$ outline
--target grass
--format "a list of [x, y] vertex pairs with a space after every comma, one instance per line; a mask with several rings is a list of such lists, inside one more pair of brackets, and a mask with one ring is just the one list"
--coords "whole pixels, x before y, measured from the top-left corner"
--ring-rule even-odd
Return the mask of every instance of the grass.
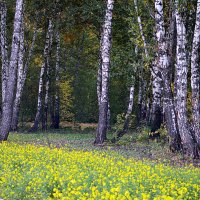
[[[92, 145], [95, 138], [95, 132], [91, 128], [88, 132], [87, 128], [86, 131], [66, 129], [62, 129], [58, 131], [49, 131], [45, 133], [39, 132], [33, 134], [19, 133], [11, 133], [7, 141], [21, 144], [28, 143], [38, 145], [43, 145], [47, 146], [60, 148], [65, 147], [72, 150], [94, 151], [113, 151], [127, 158], [133, 158], [137, 160], [148, 160], [156, 162], [165, 163], [166, 165], [185, 166], [189, 165], [200, 166], [199, 160], [193, 160], [186, 158], [180, 153], [173, 153], [169, 151], [169, 147], [165, 137], [161, 137], [160, 141], [149, 141], [146, 133], [140, 133], [134, 132], [126, 135], [119, 141], [114, 144], [108, 140], [104, 146], [99, 147]], [[111, 139], [113, 137], [113, 133], [108, 133], [108, 139]]]

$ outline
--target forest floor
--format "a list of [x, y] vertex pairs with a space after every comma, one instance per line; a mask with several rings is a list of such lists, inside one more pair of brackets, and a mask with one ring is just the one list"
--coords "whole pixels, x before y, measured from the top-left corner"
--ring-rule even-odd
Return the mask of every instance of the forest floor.
[[182, 153], [172, 153], [169, 149], [168, 143], [166, 137], [162, 136], [158, 139], [153, 141], [148, 139], [148, 134], [134, 131], [127, 134], [119, 141], [113, 144], [110, 140], [115, 135], [112, 132], [108, 133], [108, 141], [102, 146], [94, 146], [93, 144], [95, 136], [95, 130], [90, 127], [83, 130], [75, 130], [66, 128], [58, 130], [50, 130], [46, 132], [38, 132], [33, 134], [25, 133], [10, 133], [8, 141], [15, 142], [21, 144], [28, 143], [38, 145], [60, 148], [66, 148], [71, 150], [96, 151], [101, 151], [108, 152], [113, 151], [128, 158], [133, 158], [137, 160], [145, 160], [174, 166], [181, 167], [192, 165], [196, 167], [200, 167], [200, 161], [187, 158], [186, 159]]

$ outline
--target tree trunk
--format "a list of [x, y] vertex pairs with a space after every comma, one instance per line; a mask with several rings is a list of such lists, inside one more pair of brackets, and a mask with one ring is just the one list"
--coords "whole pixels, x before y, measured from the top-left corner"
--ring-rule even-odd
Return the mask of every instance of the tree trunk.
[[42, 107], [42, 102], [43, 84], [43, 78], [46, 66], [47, 60], [47, 58], [49, 54], [52, 38], [52, 29], [53, 27], [52, 22], [53, 21], [49, 20], [48, 30], [47, 32], [45, 44], [44, 53], [43, 52], [44, 56], [43, 61], [40, 73], [39, 84], [38, 93], [38, 97], [37, 110], [34, 122], [34, 124], [29, 131], [32, 132], [37, 131], [37, 128], [38, 130], [41, 115]]
[[23, 16], [23, 0], [17, 0], [16, 3], [16, 7], [14, 21], [14, 26], [12, 42], [11, 53], [9, 65], [9, 75], [7, 81], [6, 91], [5, 96], [5, 100], [3, 104], [2, 120], [1, 125], [0, 137], [0, 141], [5, 140], [7, 140], [10, 128], [12, 115], [13, 100], [14, 94], [14, 89], [16, 81], [17, 59], [18, 61], [19, 44], [20, 38], [21, 24]]
[[59, 129], [60, 117], [60, 96], [59, 89], [60, 73], [60, 34], [58, 30], [56, 33], [56, 45], [57, 43], [56, 52], [56, 87], [55, 102], [55, 106], [54, 127], [55, 129]]
[[170, 84], [170, 63], [168, 54], [167, 49], [167, 45], [165, 33], [164, 21], [163, 4], [163, 0], [155, 0], [155, 7], [156, 15], [155, 13], [156, 27], [156, 36], [158, 48], [158, 65], [161, 70], [162, 77], [164, 88], [164, 110], [165, 118], [167, 126], [168, 133], [170, 137], [170, 146], [171, 150], [175, 151], [179, 151], [181, 147], [180, 138], [178, 131], [177, 121], [174, 107], [173, 100], [172, 92]]
[[48, 114], [48, 110], [49, 94], [49, 86], [50, 80], [49, 73], [50, 69], [49, 58], [47, 55], [46, 64], [46, 79], [45, 92], [44, 107], [44, 117], [42, 123], [43, 121], [42, 125], [42, 129], [46, 131], [47, 130]]
[[117, 133], [117, 137], [118, 139], [122, 137], [125, 133], [127, 133], [129, 126], [129, 124], [132, 112], [134, 99], [134, 86], [133, 84], [130, 88], [129, 102], [127, 111], [125, 117], [124, 125], [123, 126], [123, 130], [122, 130]]
[[102, 68], [101, 66], [102, 72], [102, 77], [101, 92], [101, 96], [99, 110], [99, 115], [98, 130], [94, 144], [103, 144], [104, 140], [106, 139], [107, 123], [108, 103], [108, 88], [110, 65], [110, 59], [111, 39], [112, 19], [114, 0], [107, 0], [107, 6], [104, 24], [102, 38], [103, 36], [102, 43], [101, 54], [102, 64]]
[[161, 74], [159, 70], [157, 61], [153, 61], [152, 66], [152, 86], [153, 101], [152, 103], [151, 114], [150, 122], [151, 132], [155, 132], [156, 131], [160, 128], [162, 121], [162, 117], [161, 100], [162, 92], [161, 88], [161, 83], [162, 79], [161, 78]]
[[137, 0], [134, 0], [134, 4], [137, 15], [137, 21], [139, 26], [140, 32], [143, 42], [145, 54], [146, 58], [149, 58], [149, 53], [147, 48], [147, 44], [143, 29], [141, 18], [139, 15], [138, 7]]
[[11, 130], [13, 131], [17, 131], [18, 127], [18, 123], [20, 107], [22, 93], [24, 88], [25, 81], [26, 79], [27, 73], [32, 55], [35, 42], [37, 33], [37, 27], [35, 27], [34, 31], [31, 45], [29, 51], [27, 59], [24, 66], [23, 64], [24, 64], [23, 60], [24, 54], [24, 31], [22, 27], [22, 29], [20, 43], [19, 55], [18, 68], [17, 83], [16, 94], [14, 102], [13, 112], [12, 117]]
[[[143, 81], [145, 82], [146, 80], [141, 80], [141, 77], [139, 77], [139, 85], [138, 102], [138, 115], [137, 117], [138, 125], [140, 125], [140, 122], [143, 114], [143, 117], [146, 117], [145, 110], [146, 104], [145, 106], [144, 98], [143, 98], [146, 85], [146, 83], [142, 83]], [[149, 53], [147, 48], [147, 44], [143, 29], [141, 18], [139, 14], [138, 7], [138, 5], [137, 0], [134, 0], [134, 4], [135, 10], [137, 14], [137, 21], [139, 26], [140, 32], [142, 39], [143, 42], [145, 55], [146, 59], [149, 59]], [[137, 55], [138, 53], [137, 47], [135, 51]], [[144, 69], [143, 68], [141, 71], [142, 75], [144, 71]]]
[[17, 83], [16, 91], [16, 95], [14, 103], [13, 111], [12, 116], [11, 130], [14, 131], [16, 131], [18, 122], [19, 108], [21, 96], [22, 90], [22, 84], [23, 74], [24, 56], [25, 51], [24, 42], [24, 23], [22, 20], [21, 29], [19, 45], [18, 63]]
[[195, 135], [196, 140], [198, 144], [199, 146], [200, 144], [200, 106], [199, 108], [200, 102], [199, 96], [200, 94], [199, 90], [200, 88], [200, 77], [199, 72], [200, 74], [199, 67], [199, 60], [200, 40], [200, 0], [198, 0], [197, 3], [196, 20], [194, 34], [192, 47], [191, 64], [191, 77], [192, 97], [192, 108], [193, 124], [193, 128]]
[[[161, 79], [157, 65], [155, 63], [157, 62], [153, 62], [152, 67], [153, 65], [151, 72], [153, 89], [153, 101], [152, 106], [150, 123], [151, 125], [151, 131], [153, 132], [160, 128], [161, 123], [162, 121], [161, 102], [161, 83]], [[140, 32], [143, 42], [145, 54], [146, 59], [149, 59], [149, 53], [147, 48], [147, 44], [143, 29], [141, 18], [138, 13], [138, 7], [137, 0], [134, 0], [134, 4], [137, 15], [137, 19], [140, 30]]]
[[[98, 106], [100, 106], [101, 98], [101, 94], [102, 90], [101, 92], [102, 87], [101, 89], [102, 83], [102, 61], [101, 54], [103, 35], [102, 37], [103, 31], [103, 25], [101, 28], [100, 34], [101, 32], [100, 43], [99, 58], [99, 65], [97, 79], [97, 94], [98, 102]], [[107, 130], [111, 130], [110, 120], [111, 116], [110, 105], [109, 98], [108, 101], [108, 105], [107, 120]]]
[[111, 118], [111, 114], [110, 105], [109, 98], [108, 101], [108, 105], [107, 118], [107, 130], [111, 130], [111, 123], [110, 125], [111, 121], [110, 123]]
[[176, 17], [177, 37], [177, 45], [176, 60], [177, 82], [177, 117], [179, 132], [181, 137], [183, 148], [185, 154], [192, 157], [196, 157], [197, 156], [194, 141], [190, 132], [188, 123], [187, 114], [187, 76], [188, 68], [187, 63], [188, 65], [186, 54], [186, 29], [181, 15], [178, 6], [178, 0], [176, 0], [176, 8], [175, 13]]
[[4, 104], [5, 98], [6, 87], [9, 70], [8, 53], [7, 36], [6, 26], [7, 16], [7, 7], [6, 3], [2, 2], [1, 2], [0, 6], [1, 18], [1, 50], [2, 68], [2, 105]]

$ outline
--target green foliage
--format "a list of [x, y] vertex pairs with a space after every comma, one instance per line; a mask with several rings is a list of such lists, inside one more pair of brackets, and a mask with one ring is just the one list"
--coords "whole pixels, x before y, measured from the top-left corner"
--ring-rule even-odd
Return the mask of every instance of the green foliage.
[[61, 81], [60, 82], [59, 86], [60, 94], [60, 114], [61, 120], [68, 121], [74, 121], [74, 114], [72, 113], [73, 103], [73, 96], [72, 98], [73, 89], [71, 85], [72, 79], [68, 77], [67, 77]]
[[[119, 114], [117, 115], [117, 119], [115, 124], [113, 128], [115, 131], [116, 132], [121, 131], [119, 130], [123, 130], [123, 128], [125, 120], [125, 116], [126, 114], [124, 113]], [[132, 129], [134, 129], [136, 126], [136, 115], [132, 114], [130, 118], [129, 124], [129, 128]]]

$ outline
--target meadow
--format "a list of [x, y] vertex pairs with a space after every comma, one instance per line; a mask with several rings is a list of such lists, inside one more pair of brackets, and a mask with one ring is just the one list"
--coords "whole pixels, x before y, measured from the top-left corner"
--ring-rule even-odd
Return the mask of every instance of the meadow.
[[[108, 142], [107, 145], [100, 147], [95, 147], [92, 143], [95, 134], [77, 133], [70, 134], [56, 133], [39, 133], [37, 134], [11, 134], [8, 141], [0, 144], [0, 198], [6, 200], [39, 199], [61, 199], [65, 200], [86, 199], [90, 200], [94, 199], [127, 200], [143, 200], [152, 199], [156, 200], [195, 199], [200, 199], [200, 169], [194, 166], [194, 163], [188, 161], [183, 163], [181, 155], [177, 155], [172, 158], [169, 152], [165, 158], [160, 153], [166, 148], [161, 142], [135, 142], [134, 137], [129, 135], [118, 143], [114, 145]], [[177, 159], [176, 163], [171, 161]]]

